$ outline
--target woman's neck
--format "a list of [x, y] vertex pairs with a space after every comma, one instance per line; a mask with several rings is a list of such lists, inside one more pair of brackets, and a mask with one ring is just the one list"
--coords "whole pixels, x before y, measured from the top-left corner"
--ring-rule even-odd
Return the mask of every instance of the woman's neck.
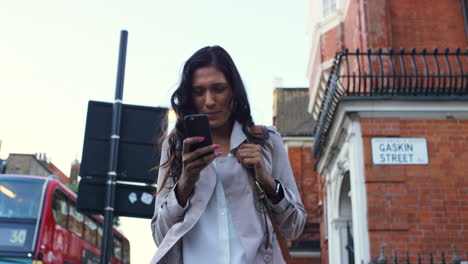
[[224, 124], [224, 125], [217, 128], [211, 128], [211, 133], [213, 138], [230, 138], [234, 122], [233, 121], [229, 121]]
[[219, 144], [220, 146], [219, 151], [223, 152], [223, 156], [225, 156], [228, 154], [230, 145], [230, 140], [233, 126], [234, 122], [230, 121], [225, 123], [226, 124], [220, 127], [211, 130], [214, 145], [215, 144]]

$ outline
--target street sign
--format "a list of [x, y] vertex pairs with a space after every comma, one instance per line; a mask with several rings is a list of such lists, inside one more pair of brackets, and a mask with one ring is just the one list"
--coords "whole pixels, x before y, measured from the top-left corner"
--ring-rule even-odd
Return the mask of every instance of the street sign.
[[[160, 152], [155, 145], [161, 135], [162, 131], [168, 126], [165, 117], [168, 110], [167, 108], [130, 105], [123, 104], [120, 121], [120, 134], [117, 158], [115, 201], [114, 202], [114, 216], [123, 216], [149, 218], [153, 217], [154, 205], [153, 195], [156, 188], [150, 185], [156, 183], [158, 170], [153, 169], [160, 162]], [[98, 214], [103, 214], [105, 206], [106, 183], [109, 166], [112, 126], [113, 103], [90, 101], [88, 105], [88, 109], [82, 159], [80, 170], [81, 180], [79, 186], [77, 208], [82, 212]]]
[[[160, 154], [155, 145], [162, 132], [163, 127], [167, 127], [167, 121], [165, 121], [165, 116], [168, 110], [167, 108], [130, 105], [123, 104], [120, 125], [120, 136], [117, 163], [117, 180], [121, 181], [155, 183], [157, 178], [157, 170], [150, 170], [159, 164]], [[81, 167], [80, 168], [80, 174], [82, 178], [90, 179], [95, 178], [106, 178], [109, 167], [109, 154], [113, 104], [104, 102], [90, 101], [88, 105], [88, 109]]]
[[427, 143], [425, 138], [396, 138], [372, 138], [371, 142], [372, 146], [372, 155], [374, 164], [405, 165], [421, 165], [428, 164], [428, 158]]
[[[121, 216], [147, 218], [152, 218], [155, 206], [154, 195], [157, 189], [153, 186], [146, 186], [117, 183], [115, 192], [114, 211], [114, 216]], [[106, 186], [103, 178], [102, 181], [82, 179], [79, 186], [77, 207], [80, 212], [94, 214], [101, 214], [104, 212], [105, 192], [105, 188]]]

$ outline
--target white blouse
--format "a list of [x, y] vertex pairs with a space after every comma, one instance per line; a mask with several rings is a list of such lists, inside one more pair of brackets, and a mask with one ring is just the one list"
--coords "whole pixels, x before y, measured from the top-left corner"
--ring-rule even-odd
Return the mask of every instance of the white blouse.
[[[234, 226], [230, 209], [227, 203], [220, 173], [216, 165], [216, 159], [211, 164], [216, 172], [217, 180], [215, 190], [212, 195], [205, 210], [196, 224], [183, 238], [183, 257], [184, 263], [189, 264], [214, 263], [229, 263], [234, 264], [247, 263], [245, 252], [240, 240], [239, 235]], [[232, 158], [230, 153], [227, 158]]]

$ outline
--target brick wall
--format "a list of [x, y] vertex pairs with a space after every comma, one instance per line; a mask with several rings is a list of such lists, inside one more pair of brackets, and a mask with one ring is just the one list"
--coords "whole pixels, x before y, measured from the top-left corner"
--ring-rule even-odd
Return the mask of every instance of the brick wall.
[[366, 15], [365, 20], [367, 30], [366, 34], [368, 42], [367, 43], [368, 47], [373, 48], [386, 48], [390, 47], [392, 42], [391, 25], [391, 17], [389, 7], [391, 1], [385, 0], [373, 0], [369, 1], [366, 1], [366, 5], [364, 11]]
[[[467, 43], [461, 1], [457, 0], [415, 0], [411, 1], [405, 0], [367, 0], [363, 6], [365, 17], [364, 21], [365, 25], [362, 29], [365, 33], [367, 40], [367, 46], [373, 48], [386, 48], [391, 47], [397, 50], [402, 47], [419, 49], [426, 48], [430, 49], [439, 48], [465, 48]], [[356, 33], [348, 30], [344, 34], [356, 35]], [[345, 28], [350, 28], [351, 25], [345, 24]], [[347, 45], [353, 45], [353, 43], [348, 42]], [[347, 16], [351, 16], [350, 12]]]
[[[350, 5], [348, 9], [348, 13], [344, 20], [343, 26], [344, 28], [344, 47], [348, 49], [353, 52], [357, 49], [363, 50], [364, 46], [364, 38], [363, 40], [364, 35], [360, 33], [363, 29], [364, 25], [363, 16], [360, 16], [361, 12], [360, 7], [357, 1], [353, 1], [351, 0]], [[335, 50], [335, 54], [336, 52], [339, 50]]]
[[[315, 160], [312, 154], [312, 150], [310, 146], [298, 146], [296, 147], [288, 147], [288, 152], [289, 158], [295, 178], [297, 186], [301, 196], [302, 201], [307, 212], [307, 223], [320, 223], [320, 214], [318, 206], [318, 175], [314, 170]], [[320, 240], [320, 230], [313, 226], [306, 227], [302, 235], [296, 240]], [[292, 264], [301, 264], [306, 263], [317, 264], [321, 263], [319, 258], [294, 258]]]
[[307, 222], [312, 222], [317, 223], [320, 221], [320, 217], [318, 213], [318, 193], [317, 174], [314, 170], [315, 160], [313, 156], [311, 147], [301, 146], [303, 147], [288, 147], [288, 153], [289, 157], [298, 188], [301, 195], [301, 198], [307, 212]]
[[[408, 249], [415, 259], [417, 253], [442, 252], [452, 253], [451, 245], [456, 245], [460, 254], [464, 255], [468, 245], [468, 120], [430, 120], [366, 119], [361, 122], [364, 147], [365, 171], [368, 205], [368, 223], [371, 252], [372, 257], [378, 256], [379, 248], [385, 241], [389, 250], [396, 250], [404, 255]], [[372, 165], [371, 137], [395, 137], [425, 137], [427, 142], [429, 165]]]
[[[465, 48], [467, 44], [462, 9], [462, 4], [460, 0], [414, 0], [410, 1], [406, 0], [394, 0], [389, 1], [391, 16], [392, 46], [397, 49], [401, 47], [414, 47], [419, 49], [424, 48], [432, 49], [435, 48]], [[368, 11], [371, 13], [374, 9]]]
[[337, 50], [338, 51], [339, 51], [343, 49], [342, 37], [343, 37], [343, 31], [341, 27], [335, 27], [325, 33], [321, 36], [321, 44], [320, 42], [321, 56], [322, 62], [324, 62], [334, 58]]

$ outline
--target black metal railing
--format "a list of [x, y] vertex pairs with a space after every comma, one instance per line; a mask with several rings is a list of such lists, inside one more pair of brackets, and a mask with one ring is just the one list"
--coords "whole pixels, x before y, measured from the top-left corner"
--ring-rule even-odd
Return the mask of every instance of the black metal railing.
[[358, 51], [351, 53], [346, 50], [343, 52], [345, 67], [345, 72], [339, 76], [343, 83], [346, 96], [442, 96], [440, 95], [451, 96], [466, 95], [468, 92], [468, 69], [468, 65], [466, 61], [462, 62], [462, 58], [466, 57], [468, 52], [462, 52], [458, 49], [451, 53], [448, 48], [441, 52], [437, 49], [429, 52], [425, 49], [418, 53], [414, 48], [409, 53], [402, 49], [396, 53], [391, 49], [384, 51], [380, 49], [373, 53], [370, 49], [364, 53]]
[[354, 52], [344, 51], [336, 54], [326, 87], [324, 97], [319, 114], [318, 122], [314, 130], [315, 141], [313, 151], [316, 158], [320, 157], [322, 149], [328, 135], [328, 131], [334, 118], [335, 111], [339, 103], [343, 98], [352, 99], [366, 99], [425, 100], [464, 100], [468, 99], [468, 50], [463, 51], [459, 49], [452, 51], [445, 49], [441, 52], [437, 48], [430, 52], [424, 49], [419, 52], [414, 49], [407, 51], [400, 49], [399, 51], [379, 49], [375, 51], [369, 49], [363, 53], [359, 49]]
[[462, 261], [462, 257], [458, 255], [457, 249], [453, 245], [453, 254], [447, 255], [443, 252], [437, 254], [433, 253], [423, 254], [419, 253], [413, 256], [408, 252], [407, 252], [401, 256], [398, 255], [397, 251], [393, 251], [393, 254], [389, 257], [386, 256], [385, 251], [385, 246], [383, 245], [380, 249], [380, 254], [369, 264], [440, 264], [460, 264]]

